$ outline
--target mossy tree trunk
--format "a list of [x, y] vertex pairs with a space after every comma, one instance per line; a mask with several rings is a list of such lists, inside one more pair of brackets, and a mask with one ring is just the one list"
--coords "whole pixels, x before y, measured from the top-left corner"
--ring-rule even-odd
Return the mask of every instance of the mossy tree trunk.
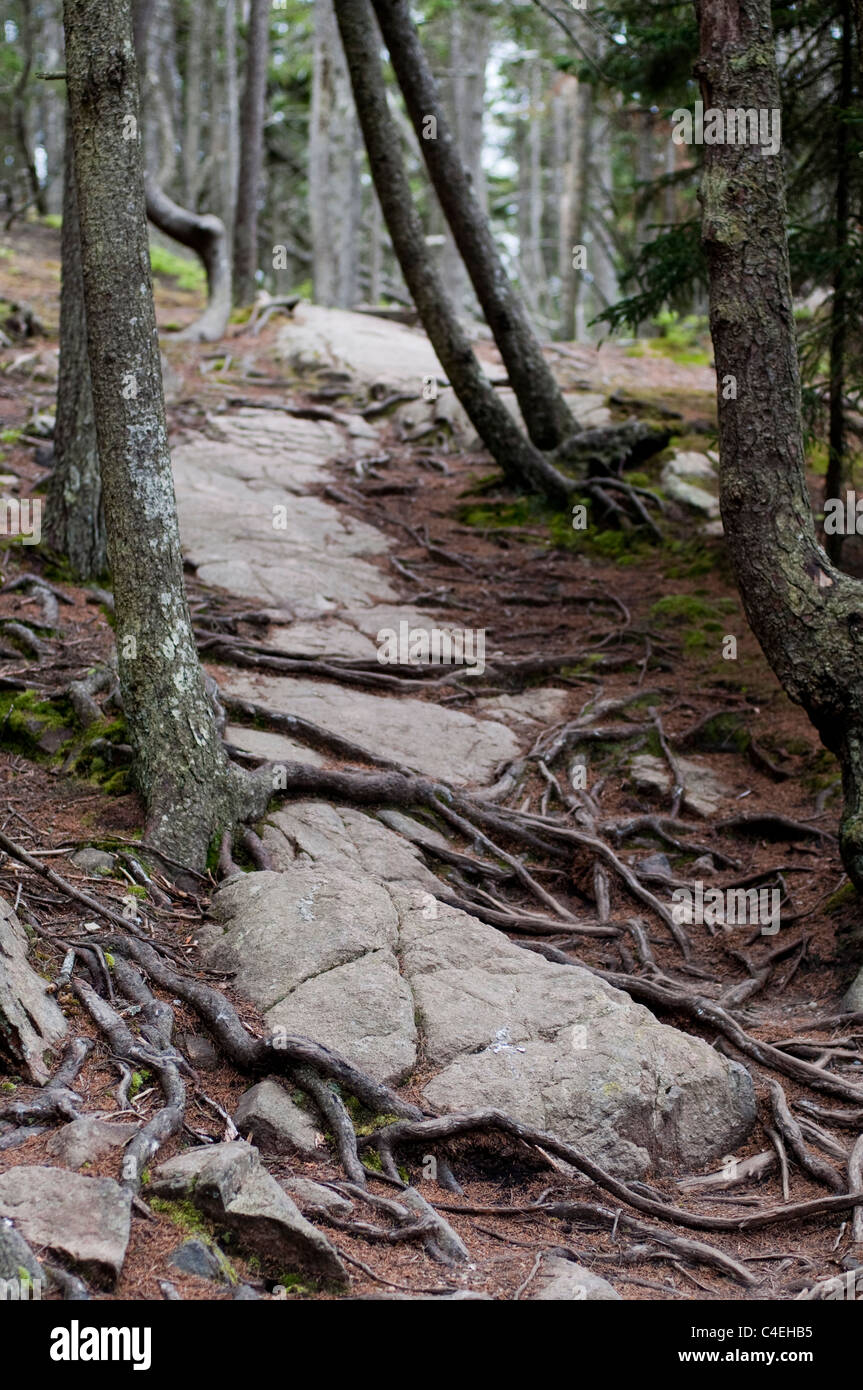
[[212, 838], [225, 826], [263, 807], [250, 779], [228, 764], [204, 687], [185, 594], [149, 261], [144, 184], [140, 145], [138, 89], [129, 0], [64, 0], [67, 78], [78, 197], [88, 348], [102, 480], [109, 559], [114, 583], [119, 674], [129, 738], [135, 752], [134, 773], [147, 807], [147, 838], [190, 867], [202, 867]]
[[101, 576], [107, 567], [101, 481], [88, 356], [77, 198], [71, 136], [66, 141], [63, 196], [61, 309], [60, 314], [60, 353], [54, 445], [54, 466], [47, 492], [45, 535], [50, 547], [67, 557], [74, 575], [85, 581]]
[[[757, 145], [706, 145], [702, 187], [703, 239], [709, 265], [711, 325], [719, 386], [720, 502], [728, 546], [747, 616], [767, 658], [791, 699], [803, 706], [842, 769], [845, 802], [840, 835], [842, 858], [853, 883], [863, 890], [863, 584], [836, 569], [818, 542], [805, 479], [800, 390], [786, 230], [786, 201], [781, 155], [765, 157]], [[705, 108], [780, 108], [779, 89], [773, 44], [770, 0], [695, 0], [702, 48], [698, 68]]]

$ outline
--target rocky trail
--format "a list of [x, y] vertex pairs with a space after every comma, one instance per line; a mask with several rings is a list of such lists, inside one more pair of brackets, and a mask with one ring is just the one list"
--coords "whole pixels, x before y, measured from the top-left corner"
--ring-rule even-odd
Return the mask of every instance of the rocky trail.
[[[783, 1299], [863, 1296], [863, 1004], [858, 913], [836, 851], [838, 772], [802, 715], [787, 702], [749, 634], [725, 565], [717, 511], [711, 371], [621, 349], [559, 348], [549, 356], [585, 428], [633, 413], [669, 421], [671, 447], [628, 479], [660, 496], [662, 543], [619, 528], [594, 498], [588, 528], [504, 489], [481, 452], [421, 332], [369, 316], [302, 306], [236, 327], [223, 354], [165, 341], [174, 471], [193, 619], [234, 758], [273, 771], [274, 808], [253, 832], [215, 848], [208, 878], [180, 875], [140, 843], [111, 666], [111, 595], [71, 584], [39, 551], [3, 550], [0, 689], [3, 699], [0, 985], [0, 1219], [0, 1279], [26, 1267], [65, 1297], [206, 1298]], [[8, 489], [28, 494], [46, 468], [53, 350], [41, 339], [0, 353]], [[680, 891], [771, 894], [771, 915], [752, 925], [675, 913]], [[51, 322], [56, 277], [8, 237], [39, 316]], [[494, 350], [481, 343], [485, 367], [514, 411]], [[462, 662], [416, 661], [458, 637]], [[193, 311], [162, 290], [162, 318]]]

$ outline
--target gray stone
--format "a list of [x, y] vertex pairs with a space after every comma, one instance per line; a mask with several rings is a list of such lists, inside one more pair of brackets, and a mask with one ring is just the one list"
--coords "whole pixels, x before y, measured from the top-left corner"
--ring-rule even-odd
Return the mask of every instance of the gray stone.
[[112, 872], [116, 865], [116, 856], [107, 852], [91, 847], [84, 847], [71, 856], [71, 861], [75, 866], [88, 873], [104, 875]]
[[395, 699], [346, 686], [309, 679], [246, 673], [231, 667], [219, 679], [226, 694], [277, 710], [288, 710], [379, 755], [384, 751], [389, 758], [420, 774], [462, 785], [493, 783], [498, 767], [517, 756], [520, 745], [514, 733], [502, 723], [473, 716], [429, 701], [402, 695]]
[[27, 1243], [7, 1218], [0, 1219], [0, 1280], [15, 1280], [20, 1278], [20, 1271], [26, 1271], [31, 1280], [38, 1280], [47, 1285], [47, 1275]]
[[655, 1166], [666, 1170], [679, 1163], [696, 1164], [728, 1152], [749, 1133], [755, 1118], [753, 1087], [748, 1072], [701, 1041], [658, 1022], [649, 1011], [584, 970], [550, 963], [506, 941], [490, 927], [441, 903], [436, 920], [411, 907], [402, 911], [401, 959], [416, 1000], [426, 1060], [440, 1069], [423, 1090], [427, 1102], [440, 1111], [498, 1108], [528, 1124], [563, 1137], [610, 1171], [630, 1177], [642, 1176]]
[[284, 1087], [275, 1080], [264, 1080], [253, 1087], [243, 1095], [233, 1117], [234, 1124], [243, 1136], [249, 1136], [259, 1148], [266, 1152], [314, 1155], [317, 1149], [318, 1130], [315, 1117], [295, 1103]]
[[85, 1177], [62, 1168], [39, 1166], [30, 1167], [18, 1166], [0, 1175], [0, 1217], [9, 1217], [28, 1243], [36, 1247], [45, 1247], [53, 1254], [72, 1263], [88, 1278], [102, 1284], [113, 1284], [121, 1269], [129, 1240], [131, 1194], [112, 1179]]
[[283, 1269], [298, 1267], [317, 1277], [340, 1283], [346, 1282], [346, 1273], [337, 1252], [324, 1235], [312, 1226], [261, 1163], [257, 1149], [238, 1140], [231, 1143], [197, 1147], [158, 1166], [149, 1186], [153, 1195], [186, 1196], [217, 1225], [233, 1232], [241, 1249], [254, 1254]]
[[[346, 874], [339, 869], [296, 862], [288, 872], [265, 871], [230, 880], [216, 893], [211, 910], [227, 929], [204, 953], [209, 967], [237, 972], [233, 983], [264, 1009], [267, 1026], [309, 1036], [348, 1055], [379, 1080], [398, 1081], [412, 1068], [417, 1053], [411, 990], [400, 974], [395, 951], [399, 919], [386, 887], [372, 878]], [[393, 834], [369, 819], [379, 834]]]
[[48, 1154], [62, 1165], [72, 1169], [78, 1169], [86, 1163], [92, 1163], [112, 1150], [127, 1143], [138, 1132], [140, 1125], [133, 1123], [112, 1123], [89, 1116], [84, 1116], [63, 1126], [50, 1137], [46, 1147]]
[[666, 854], [656, 853], [635, 862], [634, 866], [641, 875], [660, 875], [666, 877], [672, 877], [672, 867]]
[[842, 1010], [846, 1012], [863, 1012], [863, 968], [859, 973], [843, 997], [841, 1004]]
[[535, 1278], [525, 1296], [528, 1300], [545, 1301], [621, 1301], [621, 1297], [609, 1282], [593, 1273], [581, 1265], [559, 1256], [545, 1255]]
[[343, 1216], [348, 1215], [353, 1209], [354, 1204], [351, 1200], [323, 1185], [303, 1177], [290, 1177], [281, 1181], [282, 1189], [302, 1208], [317, 1208]]
[[28, 964], [28, 937], [7, 899], [0, 897], [0, 1054], [31, 1084], [45, 1084], [52, 1072], [45, 1055], [60, 1045], [67, 1034], [67, 1025], [63, 1014], [43, 979]]
[[[677, 762], [685, 784], [683, 811], [707, 818], [720, 813], [724, 800], [734, 794], [709, 767], [696, 759], [678, 758]], [[637, 788], [654, 796], [670, 796], [672, 780], [670, 770], [663, 759], [647, 754], [639, 754], [631, 759], [629, 767], [633, 783]]]
[[183, 1033], [180, 1039], [181, 1049], [191, 1066], [199, 1071], [215, 1070], [219, 1065], [220, 1061], [219, 1056], [214, 1046], [207, 1038], [191, 1033]]
[[193, 1239], [185, 1242], [174, 1251], [167, 1263], [184, 1273], [215, 1282], [230, 1282], [226, 1267], [228, 1262], [200, 1239]]

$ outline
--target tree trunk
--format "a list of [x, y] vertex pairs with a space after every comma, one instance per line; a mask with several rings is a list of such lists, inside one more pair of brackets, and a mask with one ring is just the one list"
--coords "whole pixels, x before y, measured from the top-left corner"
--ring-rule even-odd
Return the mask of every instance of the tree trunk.
[[240, 157], [233, 242], [234, 272], [234, 299], [236, 304], [246, 304], [252, 301], [255, 293], [258, 264], [257, 232], [258, 220], [258, 205], [263, 164], [263, 126], [265, 109], [269, 34], [270, 0], [251, 0], [247, 40], [246, 76], [240, 115]]
[[564, 341], [574, 341], [578, 335], [578, 307], [585, 269], [573, 265], [575, 249], [583, 245], [589, 192], [589, 178], [593, 108], [593, 87], [570, 77], [565, 79], [569, 120], [569, 152], [566, 165], [565, 190], [561, 208], [562, 233], [561, 240], [560, 272], [562, 285], [559, 336]]
[[[376, 14], [434, 187], [450, 226], [515, 391], [531, 440], [540, 448], [553, 449], [578, 430], [534, 336], [521, 301], [508, 281], [489, 227], [458, 152], [439, 102], [437, 87], [412, 21], [408, 0], [373, 0]], [[430, 115], [437, 121], [436, 138], [422, 138]]]
[[[802, 705], [842, 767], [845, 804], [839, 839], [845, 868], [859, 890], [863, 884], [863, 584], [835, 569], [818, 543], [805, 480], [799, 375], [786, 232], [786, 203], [781, 155], [765, 158], [757, 145], [707, 144], [702, 188], [703, 236], [710, 276], [711, 324], [719, 389], [720, 501], [727, 542], [747, 616], [767, 658], [791, 699]], [[705, 108], [778, 110], [779, 86], [772, 44], [770, 0], [695, 0], [701, 35], [700, 79]]]
[[326, 307], [351, 307], [357, 300], [358, 188], [357, 128], [349, 77], [341, 49], [332, 0], [317, 0], [314, 16], [314, 52], [309, 153], [309, 207], [313, 256], [313, 301]]
[[175, 336], [179, 339], [194, 341], [217, 341], [224, 335], [231, 311], [231, 270], [224, 224], [214, 214], [196, 214], [177, 205], [149, 179], [146, 185], [146, 209], [148, 218], [161, 231], [198, 254], [206, 270], [208, 286], [208, 305], [200, 318]]
[[[824, 491], [824, 500], [843, 497], [846, 449], [846, 422], [844, 401], [846, 378], [846, 356], [848, 332], [848, 288], [847, 259], [849, 251], [850, 185], [848, 115], [853, 98], [853, 56], [850, 0], [843, 0], [841, 11], [841, 74], [838, 104], [836, 150], [835, 259], [832, 288], [829, 381], [829, 439], [828, 462]], [[838, 565], [841, 559], [843, 535], [836, 533], [825, 536], [825, 548], [832, 561]]]
[[83, 581], [98, 578], [107, 568], [101, 481], [88, 356], [80, 239], [71, 136], [66, 146], [63, 193], [61, 310], [60, 314], [60, 352], [54, 444], [54, 468], [48, 485], [45, 536], [52, 549], [67, 557], [74, 574]]
[[380, 62], [380, 47], [369, 0], [335, 0], [336, 13], [374, 183], [396, 256], [428, 337], [459, 399], [487, 448], [510, 479], [548, 493], [560, 505], [566, 505], [573, 486], [524, 438], [481, 369], [428, 256], [423, 230], [412, 196], [395, 126], [389, 111]]
[[251, 808], [251, 781], [229, 765], [220, 741], [198, 660], [185, 593], [149, 263], [143, 170], [137, 136], [138, 89], [129, 0], [65, 0], [66, 66], [78, 199], [89, 358], [102, 478], [109, 557], [114, 584], [119, 674], [128, 734], [135, 753], [134, 772], [147, 807], [147, 837], [184, 864], [201, 869], [213, 837]]
[[189, 10], [184, 90], [184, 129], [182, 159], [183, 175], [183, 196], [189, 209], [193, 211], [197, 208], [200, 185], [200, 156], [203, 68], [204, 22], [208, 16], [203, 0], [192, 0]]

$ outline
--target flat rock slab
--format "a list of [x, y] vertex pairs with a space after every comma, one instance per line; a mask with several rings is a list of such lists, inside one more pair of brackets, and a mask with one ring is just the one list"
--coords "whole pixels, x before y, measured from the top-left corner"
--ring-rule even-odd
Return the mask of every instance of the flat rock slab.
[[330, 1241], [304, 1218], [294, 1202], [262, 1165], [257, 1149], [241, 1141], [192, 1148], [158, 1166], [148, 1189], [155, 1195], [176, 1199], [187, 1197], [206, 1215], [217, 1224], [234, 1232], [241, 1248], [257, 1255], [283, 1270], [299, 1268], [319, 1278], [341, 1284], [346, 1282], [345, 1268]]
[[200, 935], [209, 968], [235, 972], [235, 984], [264, 1011], [268, 1026], [317, 1038], [381, 1080], [396, 1082], [411, 1073], [419, 1051], [436, 1072], [423, 1089], [426, 1101], [439, 1112], [498, 1108], [534, 1127], [556, 1133], [617, 1174], [633, 1178], [678, 1164], [692, 1167], [732, 1151], [750, 1130], [756, 1112], [749, 1073], [703, 1042], [657, 1021], [647, 1009], [583, 969], [554, 964], [513, 944], [493, 928], [435, 899], [440, 886], [413, 846], [377, 818], [320, 803], [300, 802], [274, 817], [263, 833], [265, 843], [280, 870], [237, 876], [218, 889], [212, 905], [216, 923]]
[[[721, 811], [723, 802], [735, 793], [713, 771], [710, 767], [695, 759], [678, 758], [677, 763], [683, 778], [685, 787], [682, 808], [685, 812], [707, 818], [717, 814]], [[649, 754], [639, 754], [631, 759], [629, 766], [633, 782], [639, 789], [655, 796], [666, 795], [670, 797], [672, 788], [672, 775], [665, 760]]]
[[38, 975], [28, 962], [28, 938], [10, 903], [0, 896], [0, 1056], [9, 1062], [13, 1071], [18, 1072], [31, 1084], [43, 1084], [49, 1080], [52, 1069], [45, 1055], [62, 1044], [67, 1032], [66, 1020], [53, 995], [48, 993], [47, 982]]
[[84, 1276], [104, 1285], [113, 1284], [122, 1268], [130, 1235], [131, 1194], [112, 1179], [81, 1176], [64, 1168], [19, 1166], [0, 1175], [0, 1217], [9, 1217], [30, 1246], [46, 1249], [76, 1266]]
[[72, 1169], [78, 1169], [86, 1163], [91, 1163], [108, 1153], [114, 1148], [124, 1146], [138, 1132], [140, 1125], [133, 1123], [111, 1123], [89, 1116], [85, 1116], [63, 1126], [50, 1137], [46, 1147], [47, 1153], [61, 1164]]
[[327, 682], [274, 676], [223, 668], [218, 673], [219, 683], [228, 694], [274, 710], [288, 711], [352, 741], [377, 756], [383, 754], [422, 775], [462, 785], [491, 785], [501, 764], [518, 756], [520, 745], [513, 731], [497, 721], [477, 719], [466, 713], [410, 697], [388, 697]]

